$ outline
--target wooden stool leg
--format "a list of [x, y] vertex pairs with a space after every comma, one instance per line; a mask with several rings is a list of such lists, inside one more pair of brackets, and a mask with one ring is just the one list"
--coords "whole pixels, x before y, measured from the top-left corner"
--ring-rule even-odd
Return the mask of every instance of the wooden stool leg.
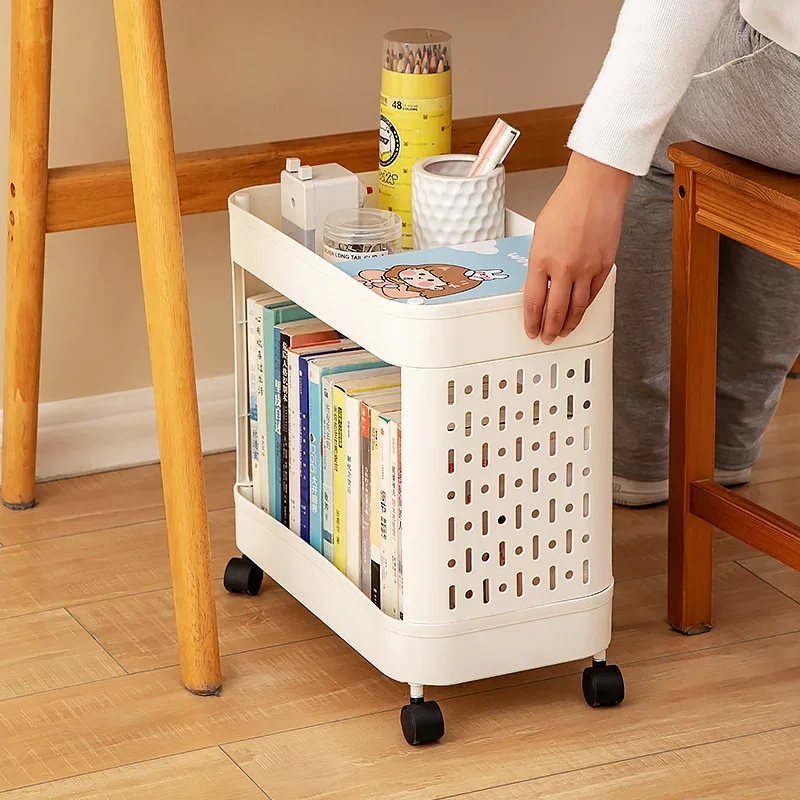
[[211, 572], [205, 491], [178, 191], [160, 4], [159, 0], [114, 0], [146, 313], [156, 408], [182, 677], [187, 689], [198, 694], [215, 694], [221, 687], [218, 635]]
[[712, 622], [712, 582], [713, 526], [690, 513], [690, 483], [699, 480], [714, 480], [719, 235], [695, 221], [696, 174], [678, 164], [675, 174], [671, 372], [669, 521], [669, 621], [675, 629], [688, 634], [708, 632]]
[[2, 467], [2, 500], [7, 507], [22, 510], [34, 505], [45, 247], [47, 199], [53, 0], [11, 0], [11, 49], [8, 217]]

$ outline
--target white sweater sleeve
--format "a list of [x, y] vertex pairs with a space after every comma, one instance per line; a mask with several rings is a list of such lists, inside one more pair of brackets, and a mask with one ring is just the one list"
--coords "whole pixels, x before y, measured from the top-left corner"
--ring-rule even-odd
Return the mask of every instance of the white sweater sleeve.
[[593, 159], [636, 175], [646, 174], [665, 127], [690, 82], [706, 46], [730, 0], [625, 0], [610, 47], [596, 81], [583, 107], [567, 143], [571, 149]]

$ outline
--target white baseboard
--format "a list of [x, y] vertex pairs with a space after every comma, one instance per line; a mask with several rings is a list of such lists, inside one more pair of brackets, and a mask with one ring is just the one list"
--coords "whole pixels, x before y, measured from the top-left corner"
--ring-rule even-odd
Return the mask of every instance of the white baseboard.
[[[153, 390], [149, 388], [47, 403], [40, 405], [36, 480], [46, 480], [105, 471], [158, 462], [159, 458]], [[203, 452], [207, 454], [235, 449], [235, 400], [233, 375], [198, 380], [197, 388]]]

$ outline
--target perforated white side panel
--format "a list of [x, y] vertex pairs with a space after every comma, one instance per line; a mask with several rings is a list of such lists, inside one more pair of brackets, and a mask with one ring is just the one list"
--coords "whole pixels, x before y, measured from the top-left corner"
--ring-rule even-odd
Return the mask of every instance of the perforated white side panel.
[[594, 594], [611, 584], [611, 367], [612, 339], [596, 345], [445, 370], [402, 369], [404, 517], [402, 540], [404, 573], [404, 618], [410, 621], [438, 623], [475, 619]]

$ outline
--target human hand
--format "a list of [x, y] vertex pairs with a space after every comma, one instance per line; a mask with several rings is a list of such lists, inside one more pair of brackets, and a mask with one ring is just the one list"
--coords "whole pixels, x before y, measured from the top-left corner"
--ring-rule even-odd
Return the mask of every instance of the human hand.
[[576, 328], [603, 285], [613, 265], [619, 243], [625, 201], [633, 176], [573, 152], [565, 176], [536, 220], [524, 293], [524, 324], [527, 335], [534, 340], [540, 335], [544, 344], [550, 345], [558, 336], [566, 336]]

